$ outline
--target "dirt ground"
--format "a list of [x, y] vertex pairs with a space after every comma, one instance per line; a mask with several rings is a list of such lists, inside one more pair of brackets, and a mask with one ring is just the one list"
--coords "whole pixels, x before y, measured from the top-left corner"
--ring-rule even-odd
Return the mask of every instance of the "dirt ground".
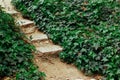
[[85, 76], [80, 70], [79, 70], [73, 65], [68, 64], [61, 62], [61, 61], [58, 56], [59, 55], [50, 55], [52, 56], [48, 55], [50, 56], [45, 56], [39, 57], [35, 56], [35, 62], [39, 67], [40, 71], [47, 73], [46, 74], [46, 80], [89, 80], [93, 78]]

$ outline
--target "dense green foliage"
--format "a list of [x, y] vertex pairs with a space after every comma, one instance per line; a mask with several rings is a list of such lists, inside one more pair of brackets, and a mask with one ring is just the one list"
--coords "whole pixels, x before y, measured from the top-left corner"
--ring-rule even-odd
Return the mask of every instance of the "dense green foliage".
[[23, 41], [22, 38], [23, 38], [22, 33], [20, 33], [18, 28], [16, 27], [15, 26], [14, 20], [11, 16], [11, 15], [8, 14], [1, 10], [1, 7], [0, 9], [0, 77], [11, 76], [15, 77], [14, 75], [17, 74], [16, 77], [16, 80], [40, 80], [40, 77], [44, 76], [44, 74], [38, 71], [37, 67], [35, 66], [34, 65], [32, 60], [33, 58], [32, 52], [34, 49], [35, 48], [31, 45]]
[[23, 14], [27, 17], [29, 17], [34, 20], [41, 30], [42, 30], [47, 33], [52, 40], [57, 43], [64, 47], [64, 51], [60, 53], [60, 58], [67, 62], [67, 63], [71, 63], [74, 62], [77, 67], [81, 70], [85, 71], [88, 74], [95, 74], [97, 73], [102, 75], [106, 77], [107, 80], [120, 80], [120, 30], [120, 4], [116, 1], [118, 0], [34, 0], [30, 1], [24, 0], [13, 0], [13, 4], [17, 7], [16, 8], [23, 12]]

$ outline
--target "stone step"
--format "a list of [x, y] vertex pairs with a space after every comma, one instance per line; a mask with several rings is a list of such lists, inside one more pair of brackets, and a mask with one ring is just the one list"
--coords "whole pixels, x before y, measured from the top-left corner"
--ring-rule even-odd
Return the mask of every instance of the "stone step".
[[3, 1], [0, 1], [0, 6], [5, 8], [5, 5]]
[[48, 44], [52, 44], [54, 43], [50, 40], [45, 40], [41, 41], [33, 41], [32, 44], [36, 47], [40, 47], [41, 45]]
[[20, 14], [21, 13], [14, 10], [10, 10], [12, 11], [5, 10], [6, 13], [13, 15], [15, 15], [15, 16], [19, 14], [20, 16]]
[[51, 54], [60, 53], [58, 52], [62, 51], [62, 47], [61, 47], [57, 45], [51, 44], [52, 43], [48, 44], [50, 43], [46, 44], [43, 44], [38, 47], [36, 47], [36, 49], [40, 56], [44, 55], [45, 54]]
[[7, 13], [13, 16], [15, 19], [22, 18], [22, 15], [20, 14], [21, 13], [14, 10], [8, 11], [9, 10], [5, 11]]
[[16, 24], [21, 27], [25, 27], [34, 26], [34, 22], [26, 19], [20, 19], [22, 20], [18, 20], [17, 19]]
[[19, 14], [21, 13], [14, 10], [8, 11], [8, 10], [5, 12], [11, 15], [16, 19], [19, 19], [17, 18], [21, 19], [22, 18], [22, 14]]
[[29, 34], [34, 32], [38, 29], [34, 26], [31, 26], [27, 27], [20, 27], [21, 31], [26, 34]]
[[39, 32], [38, 30], [33, 33], [27, 34], [26, 33], [27, 38], [33, 42], [38, 41], [47, 40], [48, 39], [47, 35], [41, 32]]
[[13, 10], [14, 8], [11, 2], [11, 0], [0, 0], [0, 6], [1, 4], [3, 8], [4, 7], [5, 10]]
[[20, 13], [14, 10], [12, 11], [6, 11], [6, 13], [8, 13], [12, 15], [15, 15]]

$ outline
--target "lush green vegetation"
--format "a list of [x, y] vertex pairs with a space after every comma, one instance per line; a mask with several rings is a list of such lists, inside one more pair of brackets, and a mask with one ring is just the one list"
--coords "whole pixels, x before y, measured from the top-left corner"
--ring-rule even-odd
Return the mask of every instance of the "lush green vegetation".
[[36, 22], [36, 23], [39, 27], [40, 30], [42, 30], [47, 33], [52, 40], [57, 43], [64, 47], [64, 51], [60, 53], [60, 58], [68, 63], [75, 63], [75, 64], [79, 69], [84, 71], [88, 74], [100, 74], [104, 76], [107, 80], [120, 80], [120, 30], [120, 4], [116, 1], [118, 0], [34, 0], [30, 1], [24, 0], [13, 0], [13, 4], [15, 5], [18, 10], [22, 11], [25, 17], [29, 17]]
[[0, 7], [0, 77], [2, 78], [6, 76], [11, 76], [16, 79], [14, 80], [40, 80], [40, 78], [44, 76], [44, 73], [38, 71], [37, 66], [34, 65], [32, 59], [33, 61], [33, 57], [32, 52], [35, 50], [33, 46], [25, 42], [24, 42], [22, 38], [23, 38], [22, 33], [20, 33], [18, 28], [16, 27], [15, 26], [14, 20], [11, 16], [11, 15], [8, 14], [1, 10], [3, 9]]

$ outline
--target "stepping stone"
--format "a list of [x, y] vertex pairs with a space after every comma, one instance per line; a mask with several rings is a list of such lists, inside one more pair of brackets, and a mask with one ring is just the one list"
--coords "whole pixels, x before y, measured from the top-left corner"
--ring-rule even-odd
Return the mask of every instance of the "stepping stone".
[[19, 14], [20, 13], [14, 10], [12, 11], [4, 11], [7, 13], [13, 15]]
[[27, 27], [20, 27], [20, 29], [21, 29], [23, 33], [28, 34], [35, 32], [37, 28], [34, 26], [29, 26]]
[[5, 5], [3, 1], [0, 1], [0, 3], [1, 7], [5, 8]]
[[36, 50], [39, 52], [40, 55], [47, 54], [52, 54], [57, 53], [63, 50], [62, 49], [60, 46], [52, 44], [42, 44], [41, 46], [37, 47], [36, 46]]
[[19, 20], [16, 22], [18, 26], [23, 27], [33, 26], [34, 24], [34, 22], [29, 20], [23, 19], [21, 20]]
[[45, 44], [52, 44], [54, 43], [50, 40], [44, 40], [42, 41], [33, 41], [32, 43], [35, 47], [39, 47]]
[[14, 10], [12, 11], [4, 11], [7, 13], [11, 15], [15, 18], [21, 18], [22, 16], [20, 13]]
[[37, 31], [35, 32], [30, 34], [26, 34], [27, 38], [32, 41], [38, 41], [47, 40], [48, 39], [47, 35], [41, 32]]

